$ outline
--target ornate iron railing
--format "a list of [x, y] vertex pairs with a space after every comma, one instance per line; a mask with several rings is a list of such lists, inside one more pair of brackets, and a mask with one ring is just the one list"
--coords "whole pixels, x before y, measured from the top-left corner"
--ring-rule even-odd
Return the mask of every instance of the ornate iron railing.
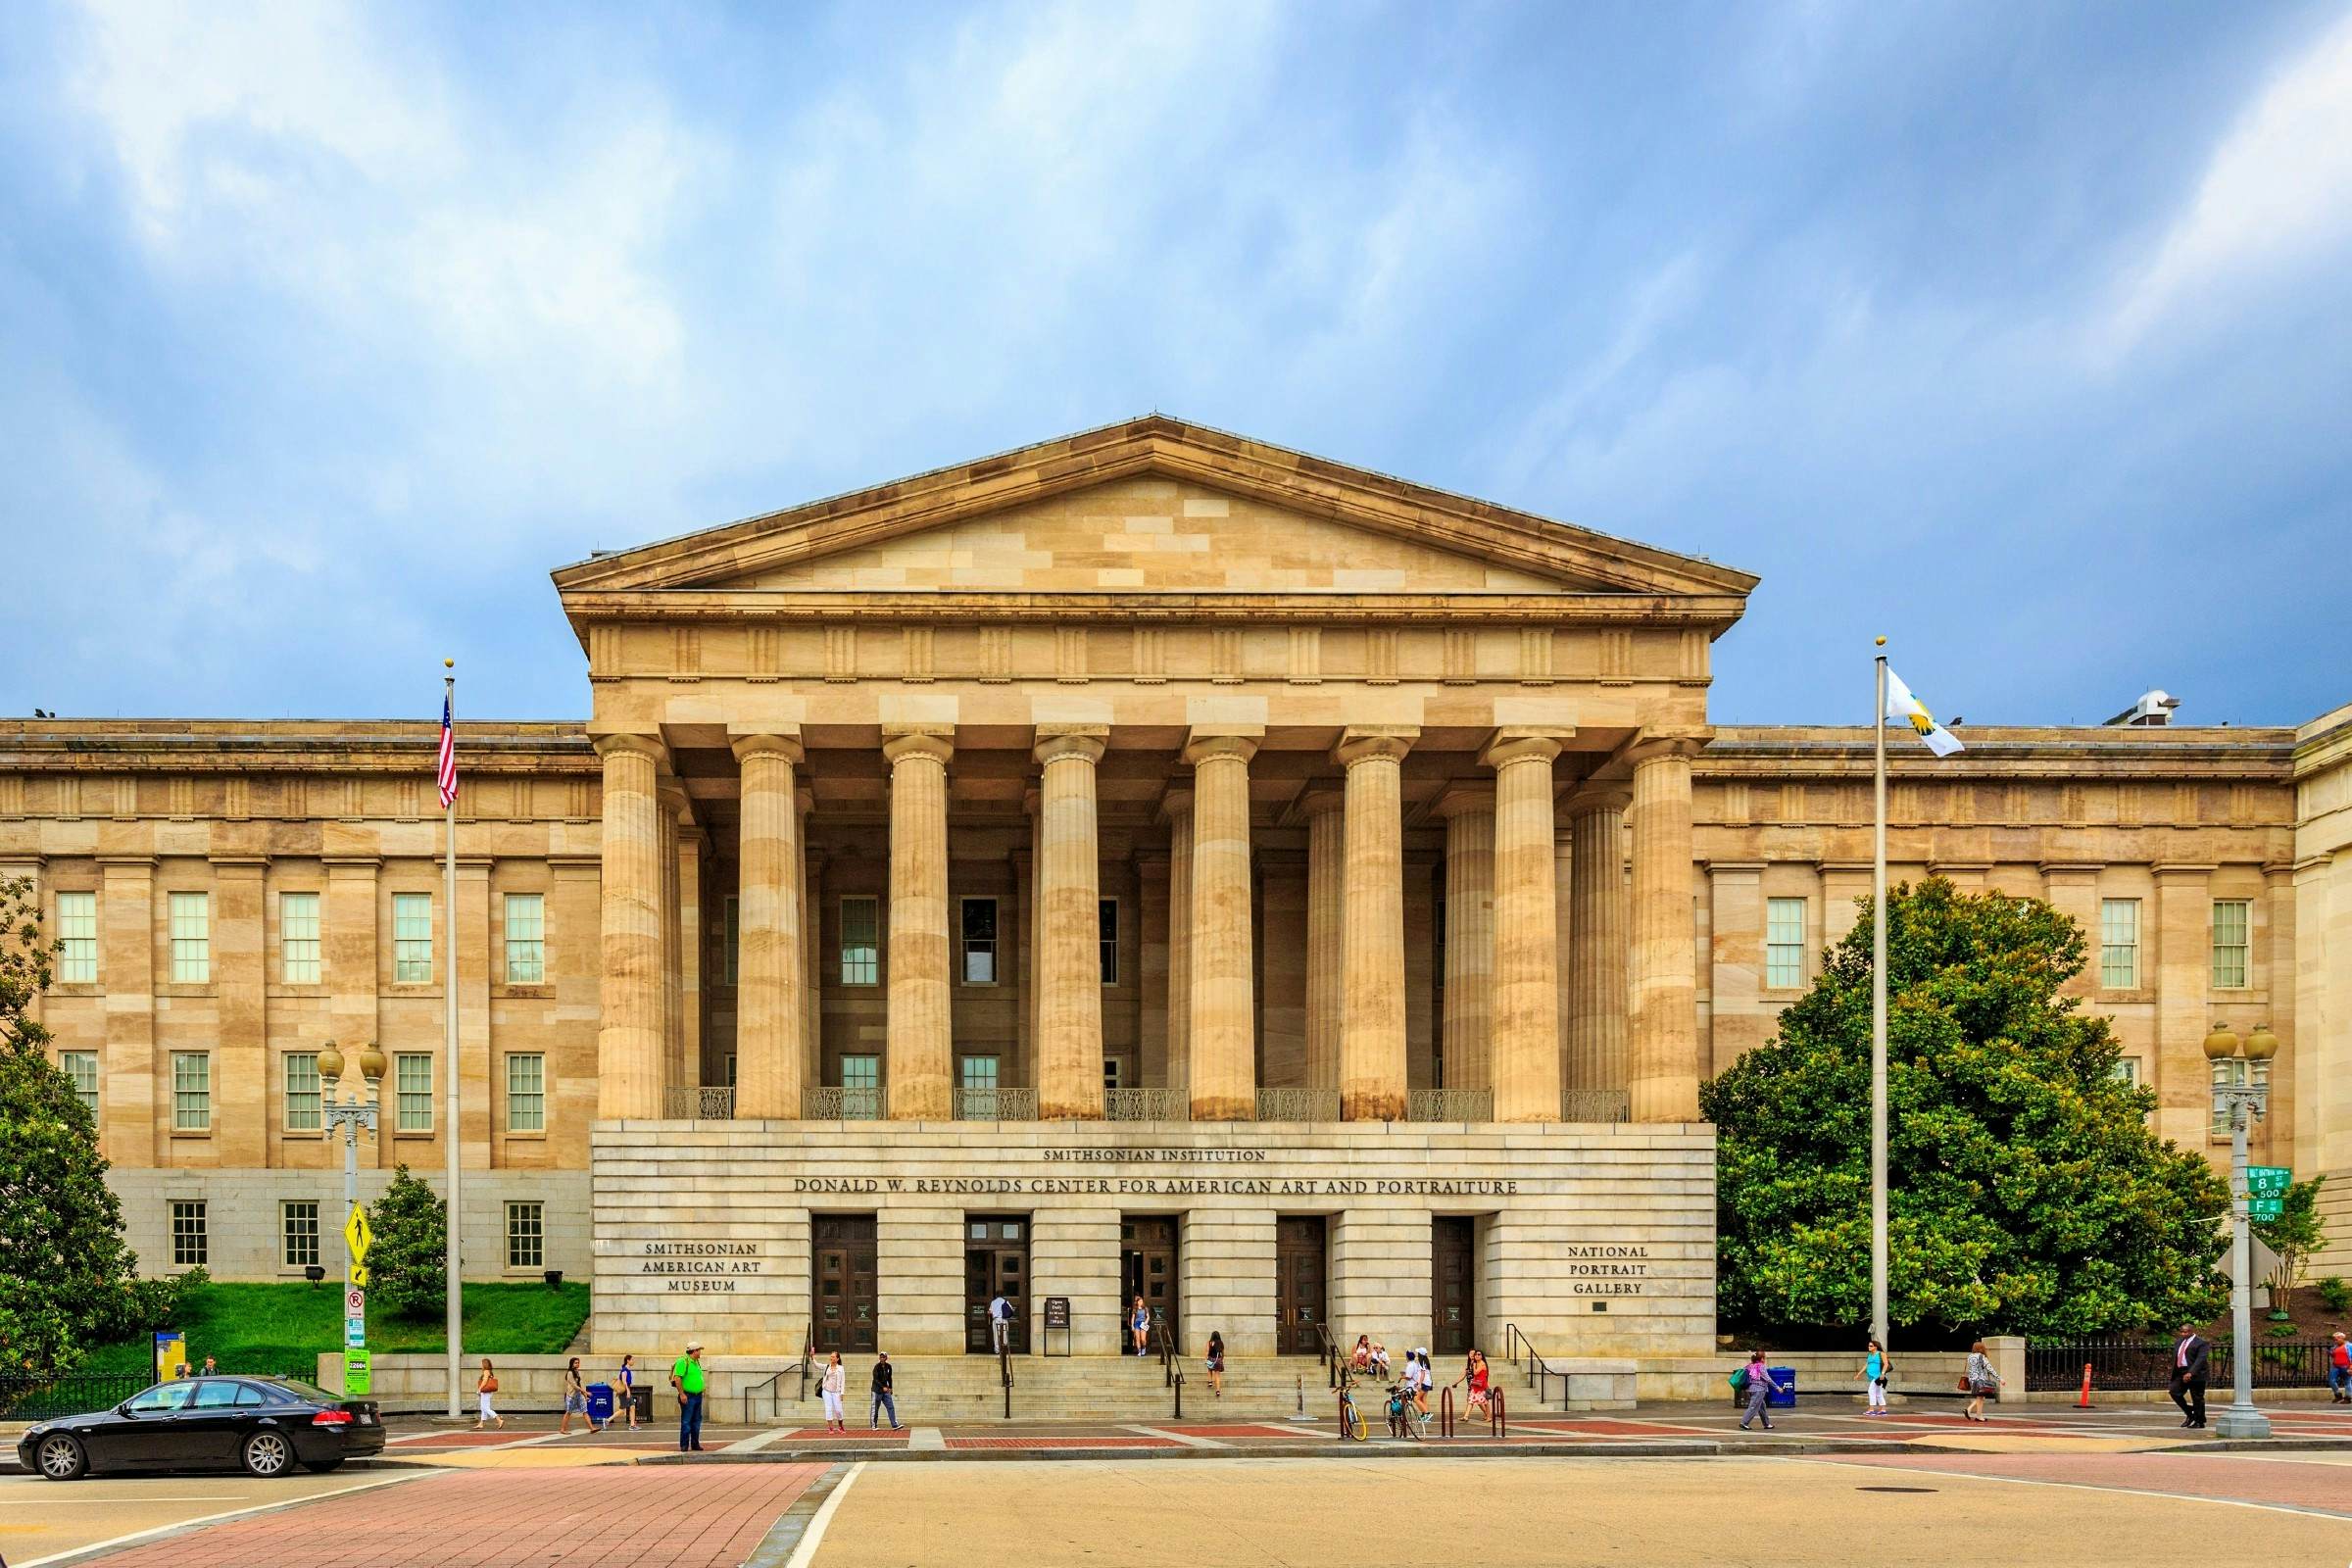
[[1488, 1089], [1444, 1089], [1413, 1091], [1407, 1097], [1406, 1120], [1412, 1122], [1484, 1122], [1493, 1120], [1493, 1092]]
[[1568, 1089], [1563, 1092], [1562, 1121], [1573, 1123], [1623, 1123], [1630, 1120], [1630, 1096], [1627, 1090], [1588, 1090]]
[[882, 1119], [883, 1111], [883, 1091], [879, 1088], [824, 1086], [803, 1089], [803, 1119], [838, 1121]]
[[[2034, 1391], [2078, 1389], [2086, 1363], [2090, 1367], [2093, 1391], [2161, 1391], [2169, 1388], [2176, 1359], [2175, 1340], [2088, 1339], [2029, 1344], [2027, 1350], [2027, 1388]], [[2316, 1387], [2326, 1384], [2329, 1342], [2315, 1339], [2284, 1341], [2257, 1338], [2253, 1345], [2253, 1386], [2259, 1389]], [[2209, 1387], [2226, 1390], [2233, 1380], [2231, 1346], [2225, 1340], [2210, 1346]]]
[[1339, 1116], [1339, 1096], [1337, 1091], [1296, 1088], [1259, 1088], [1256, 1092], [1256, 1119], [1262, 1121], [1298, 1122], [1338, 1120]]
[[956, 1120], [992, 1121], [1033, 1121], [1038, 1119], [1037, 1090], [1028, 1087], [959, 1088], [954, 1090], [954, 1115]]
[[79, 1373], [57, 1375], [11, 1373], [0, 1376], [0, 1420], [30, 1421], [102, 1411], [130, 1398], [157, 1381], [149, 1370], [125, 1374], [97, 1374]]
[[734, 1089], [725, 1087], [671, 1086], [664, 1093], [664, 1115], [665, 1119], [731, 1120], [734, 1115]]
[[1171, 1087], [1108, 1089], [1104, 1095], [1104, 1117], [1111, 1121], [1188, 1121], [1190, 1117], [1190, 1099], [1187, 1091]]

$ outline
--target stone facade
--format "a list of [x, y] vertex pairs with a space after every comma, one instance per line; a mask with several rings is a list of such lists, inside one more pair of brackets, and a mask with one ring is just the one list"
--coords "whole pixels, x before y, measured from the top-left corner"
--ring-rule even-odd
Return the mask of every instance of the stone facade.
[[[1450, 1293], [1560, 1354], [1688, 1354], [1708, 1343], [1700, 1082], [1765, 1039], [1869, 886], [1869, 732], [1709, 724], [1710, 658], [1756, 579], [1727, 568], [1154, 416], [562, 568], [555, 584], [587, 660], [586, 723], [462, 725], [455, 944], [443, 906], [429, 724], [17, 721], [0, 724], [0, 875], [27, 874], [82, 959], [40, 1004], [44, 1019], [95, 1084], [102, 1142], [151, 1267], [171, 1257], [170, 1204], [203, 1196], [221, 1272], [275, 1273], [266, 1239], [298, 1185], [334, 1193], [339, 1152], [300, 1124], [298, 1060], [329, 1038], [430, 1062], [361, 1152], [369, 1173], [442, 1169], [442, 995], [455, 945], [469, 1277], [509, 1273], [504, 1202], [544, 1203], [544, 1266], [597, 1272], [600, 1348], [699, 1323], [713, 1345], [785, 1349], [809, 1318], [816, 1215], [871, 1215], [874, 1303], [896, 1344], [944, 1348], [968, 1308], [960, 1194], [795, 1195], [800, 1173], [852, 1167], [879, 1184], [965, 1171], [1028, 1182], [1048, 1150], [1260, 1151], [1272, 1181], [1370, 1183], [1363, 1192], [1121, 1194], [1185, 1166], [1103, 1164], [1108, 1194], [1018, 1194], [1033, 1290], [1102, 1317], [1122, 1283], [1125, 1215], [1166, 1218], [1188, 1337], [1221, 1326], [1238, 1352], [1273, 1337], [1281, 1218], [1319, 1218], [1321, 1311], [1340, 1331], [1422, 1343]], [[2168, 1137], [2213, 1149], [2202, 1037], [2216, 1017], [2280, 1038], [2264, 1156], [2339, 1175], [2332, 1267], [2352, 1263], [2352, 709], [2289, 729], [1984, 729], [1952, 760], [1895, 751], [1890, 870], [2050, 898], [2089, 932], [2083, 1002], [2113, 1016]], [[635, 1250], [663, 1231], [758, 1244], [755, 1288], [672, 1293]], [[1662, 1284], [1594, 1313], [1566, 1248], [1644, 1247]], [[1447, 1208], [1413, 1187], [1473, 1171], [1522, 1188]]]

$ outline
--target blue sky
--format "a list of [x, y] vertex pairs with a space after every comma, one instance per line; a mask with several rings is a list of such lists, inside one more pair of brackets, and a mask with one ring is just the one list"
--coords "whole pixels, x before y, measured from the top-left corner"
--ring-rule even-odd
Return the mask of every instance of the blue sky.
[[0, 7], [0, 545], [15, 623], [0, 650], [0, 713], [389, 716], [435, 711], [439, 658], [457, 656], [472, 715], [578, 716], [588, 688], [545, 573], [559, 564], [1154, 409], [1738, 565], [1764, 576], [1746, 620], [1717, 648], [1720, 721], [1866, 721], [1870, 635], [1891, 632], [1899, 670], [1937, 710], [1981, 723], [2097, 721], [2151, 684], [2183, 696], [2183, 721], [2296, 722], [2352, 697], [2352, 9], [2328, 5], [1025, 5], [1001, 8], [28, 3]]

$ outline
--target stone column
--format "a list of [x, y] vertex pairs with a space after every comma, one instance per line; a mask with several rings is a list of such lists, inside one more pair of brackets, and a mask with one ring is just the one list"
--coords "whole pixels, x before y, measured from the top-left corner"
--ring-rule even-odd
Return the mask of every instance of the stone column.
[[1169, 904], [1170, 860], [1165, 854], [1147, 852], [1134, 856], [1139, 912], [1138, 950], [1141, 968], [1137, 1021], [1138, 1058], [1137, 1083], [1147, 1085], [1167, 1083], [1169, 1066], [1168, 1036], [1171, 1009]]
[[[2242, 1036], [2250, 1031], [2256, 1009], [2245, 1004], [2218, 1009], [2210, 1005], [2212, 893], [2212, 864], [2166, 863], [2155, 865], [2154, 981], [2157, 994], [2152, 1084], [2160, 1099], [2153, 1131], [2188, 1150], [2205, 1149], [2211, 1141], [2211, 1067], [2202, 1053], [2202, 1042], [2217, 1018], [2225, 1018]], [[2151, 947], [2143, 930], [2143, 955]]]
[[1342, 1119], [1396, 1121], [1404, 1119], [1407, 1076], [1405, 1020], [1400, 763], [1418, 730], [1380, 731], [1349, 728], [1333, 754], [1345, 769], [1342, 973], [1344, 1033], [1339, 1051]]
[[796, 872], [803, 857], [795, 771], [804, 755], [799, 737], [763, 733], [735, 738], [731, 744], [742, 774], [739, 853], [735, 1113], [742, 1119], [799, 1119], [807, 1057], [805, 943]]
[[1108, 730], [1101, 726], [1040, 724], [1033, 754], [1042, 767], [1040, 828], [1036, 874], [1042, 922], [1039, 945], [1038, 1100], [1042, 1119], [1100, 1119], [1102, 1114], [1102, 1031], [1100, 949], [1100, 859], [1097, 828], [1096, 766], [1104, 750]]
[[1494, 1119], [1506, 1122], [1556, 1121], [1561, 1117], [1560, 1048], [1557, 1033], [1558, 946], [1555, 875], [1553, 767], [1564, 738], [1558, 731], [1532, 733], [1505, 729], [1487, 750], [1482, 760], [1494, 769], [1493, 1078]]
[[1309, 794], [1302, 804], [1308, 828], [1305, 1043], [1304, 1082], [1308, 1088], [1336, 1091], [1340, 1087], [1344, 999], [1342, 976], [1343, 892], [1346, 852], [1345, 796], [1339, 791], [1321, 790]]
[[1190, 892], [1191, 1003], [1187, 1021], [1189, 1085], [1193, 1119], [1200, 1121], [1247, 1120], [1255, 1114], [1249, 762], [1258, 745], [1256, 736], [1196, 732], [1183, 757], [1195, 771]]
[[602, 824], [602, 964], [598, 1073], [598, 1113], [601, 1119], [650, 1119], [662, 1114], [665, 1007], [663, 981], [662, 835], [656, 779], [664, 751], [660, 741], [652, 736], [616, 734], [598, 737], [595, 744], [603, 759]]
[[1628, 1085], [1628, 895], [1625, 872], [1624, 814], [1631, 793], [1620, 786], [1583, 789], [1571, 801], [1571, 971], [1569, 977], [1571, 1032], [1567, 1052], [1569, 1087], [1579, 1091], [1621, 1091]]
[[[136, 855], [99, 857], [103, 884], [99, 901], [100, 957], [106, 1043], [101, 1064], [99, 1123], [105, 1155], [114, 1164], [130, 1167], [166, 1164], [172, 1106], [169, 1071], [158, 1072], [155, 995], [159, 942], [154, 858]], [[374, 998], [374, 954], [368, 954], [368, 997]], [[367, 1023], [372, 1039], [372, 1006]]]
[[950, 1119], [952, 1067], [946, 767], [953, 754], [952, 730], [940, 729], [899, 731], [886, 740], [884, 753], [891, 765], [890, 887], [886, 1063], [891, 1117], [895, 1119]]
[[1192, 919], [1194, 793], [1188, 788], [1170, 788], [1163, 797], [1162, 813], [1170, 827], [1169, 873], [1167, 1049], [1165, 1088], [1189, 1092], [1192, 993]]
[[213, 875], [211, 954], [218, 1024], [213, 1054], [213, 1143], [220, 1164], [232, 1167], [262, 1167], [270, 1162], [269, 1102], [275, 1074], [269, 1039], [267, 949], [265, 938], [265, 858], [216, 851], [210, 858]]
[[682, 1051], [684, 1038], [679, 915], [682, 899], [679, 871], [680, 822], [689, 809], [682, 787], [673, 776], [662, 775], [657, 783], [659, 850], [661, 860], [661, 939], [663, 1088], [700, 1086], [699, 1070], [690, 1071]]
[[1708, 942], [1704, 954], [1708, 1000], [1707, 1022], [1699, 1045], [1707, 1076], [1722, 1072], [1766, 1037], [1780, 1007], [1764, 1001], [1766, 917], [1762, 862], [1718, 860], [1708, 862]]
[[1691, 761], [1700, 742], [1677, 738], [1642, 742], [1634, 750], [1632, 923], [1628, 1084], [1633, 1121], [1689, 1122], [1698, 1120], [1697, 1088], [1699, 1078], [1695, 1006]]
[[1446, 966], [1441, 1048], [1446, 1088], [1494, 1088], [1492, 1023], [1495, 973], [1494, 798], [1492, 789], [1483, 786], [1456, 786], [1439, 801], [1437, 810], [1446, 823], [1444, 952]]
[[[808, 813], [804, 813], [803, 825], [804, 860], [804, 882], [802, 902], [804, 1001], [803, 1015], [805, 1044], [802, 1072], [803, 1090], [824, 1084], [822, 1013], [827, 975], [823, 960], [822, 934], [823, 909], [822, 882], [825, 859], [823, 854], [808, 846]], [[798, 1119], [801, 1107], [795, 1105], [789, 1114]]]

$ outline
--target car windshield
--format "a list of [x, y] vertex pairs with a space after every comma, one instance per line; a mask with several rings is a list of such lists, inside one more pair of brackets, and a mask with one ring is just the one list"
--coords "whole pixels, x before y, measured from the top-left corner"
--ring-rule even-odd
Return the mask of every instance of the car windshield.
[[128, 1409], [138, 1413], [178, 1410], [186, 1406], [196, 1387], [192, 1381], [179, 1380], [155, 1386], [134, 1396], [128, 1403]]

